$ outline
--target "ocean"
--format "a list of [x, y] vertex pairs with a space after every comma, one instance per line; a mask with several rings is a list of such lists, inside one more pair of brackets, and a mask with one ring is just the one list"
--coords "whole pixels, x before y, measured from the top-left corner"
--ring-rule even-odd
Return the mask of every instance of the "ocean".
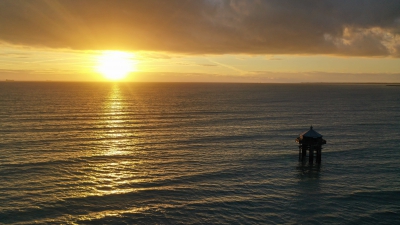
[[[0, 224], [399, 224], [400, 218], [400, 87], [380, 84], [237, 84], [203, 83], [104, 83], [0, 82]], [[295, 140], [300, 133], [308, 130], [311, 125], [328, 141], [323, 147], [321, 165], [298, 161], [298, 146]]]

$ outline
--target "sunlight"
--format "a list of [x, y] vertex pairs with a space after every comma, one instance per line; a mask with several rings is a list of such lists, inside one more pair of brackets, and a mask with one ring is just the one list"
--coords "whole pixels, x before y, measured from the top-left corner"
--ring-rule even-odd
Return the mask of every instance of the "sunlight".
[[118, 84], [114, 84], [110, 92], [108, 99], [105, 103], [104, 112], [108, 117], [104, 122], [105, 122], [107, 130], [104, 134], [105, 140], [104, 142], [105, 146], [108, 146], [108, 150], [103, 154], [110, 155], [116, 155], [125, 154], [121, 147], [122, 146], [126, 145], [126, 135], [130, 133], [123, 132], [124, 123], [126, 122], [123, 115], [123, 110], [122, 97], [121, 90]]
[[102, 145], [105, 147], [99, 153], [103, 155], [111, 156], [112, 155], [123, 155], [130, 154], [132, 150], [132, 146], [136, 144], [137, 140], [134, 136], [134, 133], [131, 128], [128, 124], [130, 124], [131, 118], [126, 115], [127, 111], [126, 110], [127, 105], [125, 97], [122, 90], [121, 84], [115, 83], [110, 86], [110, 91], [107, 97], [104, 102], [103, 111], [104, 116], [102, 122], [104, 129], [99, 134], [99, 139], [101, 139]]
[[136, 66], [137, 62], [135, 60], [135, 54], [131, 53], [116, 51], [104, 51], [103, 54], [98, 57], [97, 65], [96, 67], [97, 71], [101, 73], [106, 79], [115, 81], [125, 79], [129, 73], [136, 71]]

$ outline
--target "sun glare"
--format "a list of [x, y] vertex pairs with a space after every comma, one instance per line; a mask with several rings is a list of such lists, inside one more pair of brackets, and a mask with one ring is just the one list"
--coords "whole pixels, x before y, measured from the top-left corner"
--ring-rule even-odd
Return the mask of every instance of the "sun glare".
[[125, 79], [129, 73], [136, 71], [136, 65], [135, 56], [133, 53], [129, 53], [117, 51], [106, 51], [101, 55], [99, 56], [96, 67], [97, 71], [101, 73], [106, 79], [115, 81]]

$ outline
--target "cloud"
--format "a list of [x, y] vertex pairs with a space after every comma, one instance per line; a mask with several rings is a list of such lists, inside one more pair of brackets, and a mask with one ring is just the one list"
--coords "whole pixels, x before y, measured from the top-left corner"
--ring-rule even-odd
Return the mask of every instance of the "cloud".
[[331, 83], [333, 82], [342, 83], [400, 83], [400, 73], [347, 73], [312, 71], [314, 72], [282, 72], [260, 71], [253, 71], [248, 74], [246, 74], [243, 76], [250, 78], [248, 82], [252, 79], [253, 81], [268, 82], [298, 83], [305, 82], [322, 82]]
[[196, 65], [207, 67], [214, 67], [219, 65], [213, 64], [198, 64]]
[[190, 54], [232, 54], [236, 53], [251, 54], [328, 54], [350, 56], [400, 56], [400, 1], [394, 0], [275, 0], [172, 0], [165, 1], [151, 0], [142, 1], [110, 0], [1, 0], [0, 5], [0, 40], [14, 44], [29, 46], [43, 46], [53, 48], [90, 49], [117, 49], [137, 51], [152, 51], [175, 52]]
[[212, 82], [246, 83], [308, 83], [312, 82], [321, 83], [368, 83], [400, 83], [400, 73], [342, 73], [312, 72], [283, 72], [261, 71], [253, 71], [253, 72], [245, 74], [239, 76], [230, 74], [197, 73], [171, 73], [166, 72], [162, 73], [156, 72], [141, 72], [135, 75], [132, 79], [133, 81], [146, 82], [205, 82], [203, 81]]

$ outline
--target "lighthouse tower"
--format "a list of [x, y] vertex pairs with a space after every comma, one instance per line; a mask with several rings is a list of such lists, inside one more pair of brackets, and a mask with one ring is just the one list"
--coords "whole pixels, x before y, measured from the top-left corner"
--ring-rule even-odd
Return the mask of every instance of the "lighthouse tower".
[[321, 163], [321, 155], [322, 145], [326, 144], [326, 140], [322, 138], [323, 136], [314, 130], [312, 126], [311, 126], [309, 130], [302, 133], [299, 136], [296, 140], [297, 143], [299, 143], [299, 161], [302, 161], [306, 159], [307, 155], [307, 151], [309, 151], [309, 164], [313, 164], [314, 159], [314, 155], [316, 152], [316, 163], [319, 164]]

